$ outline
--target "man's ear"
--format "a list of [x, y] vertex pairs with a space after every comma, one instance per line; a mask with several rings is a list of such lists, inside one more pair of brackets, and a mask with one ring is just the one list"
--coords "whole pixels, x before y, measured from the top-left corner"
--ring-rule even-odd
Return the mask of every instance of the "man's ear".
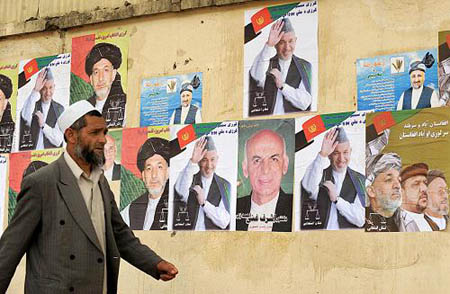
[[283, 159], [283, 164], [282, 168], [283, 174], [284, 176], [287, 172], [289, 167], [289, 157], [285, 154], [283, 155], [284, 161]]
[[374, 189], [372, 185], [368, 185], [370, 186], [366, 187], [366, 193], [369, 198], [375, 198], [375, 193]]
[[245, 158], [242, 163], [242, 168], [243, 174], [245, 178], [248, 178], [248, 174], [247, 161]]
[[67, 128], [64, 134], [66, 136], [67, 142], [67, 143], [76, 144], [77, 138], [77, 131], [74, 130], [70, 128]]
[[170, 167], [168, 167], [166, 171], [166, 180], [169, 179], [170, 173]]

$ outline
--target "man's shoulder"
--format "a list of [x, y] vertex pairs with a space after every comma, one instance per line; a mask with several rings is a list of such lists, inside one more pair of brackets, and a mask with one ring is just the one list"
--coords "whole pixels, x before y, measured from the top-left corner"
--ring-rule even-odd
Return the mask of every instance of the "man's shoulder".
[[216, 180], [216, 181], [222, 184], [224, 184], [228, 186], [230, 186], [231, 185], [229, 181], [215, 173], [214, 172], [214, 176]]
[[246, 204], [250, 204], [251, 197], [252, 196], [248, 195], [246, 196], [245, 196], [237, 198], [237, 205], [238, 207]]
[[148, 192], [146, 192], [144, 193], [137, 198], [132, 201], [131, 204], [137, 204], [148, 203]]
[[365, 180], [365, 176], [357, 171], [352, 169], [349, 166], [348, 168], [348, 172], [357, 177], [359, 178], [357, 179]]
[[296, 60], [298, 62], [307, 66], [311, 67], [311, 63], [308, 61], [295, 55], [293, 55], [292, 58]]

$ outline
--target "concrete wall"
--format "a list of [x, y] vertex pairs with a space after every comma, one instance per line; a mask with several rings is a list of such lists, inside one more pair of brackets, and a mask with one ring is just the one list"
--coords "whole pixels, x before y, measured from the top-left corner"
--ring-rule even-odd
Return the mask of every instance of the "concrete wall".
[[[123, 262], [119, 282], [120, 293], [239, 293], [448, 293], [448, 282], [450, 255], [450, 238], [448, 233], [382, 234], [370, 234], [359, 231], [332, 232], [262, 233], [222, 232], [201, 233], [197, 232], [137, 232], [141, 240], [178, 266], [180, 273], [177, 279], [169, 283], [158, 282]], [[245, 10], [272, 4], [276, 1], [172, 1], [147, 1], [148, 5], [167, 4], [180, 8], [180, 12], [152, 13], [136, 18], [71, 28], [77, 24], [68, 25], [66, 30], [19, 34], [0, 39], [0, 62], [55, 54], [70, 51], [72, 37], [98, 31], [127, 27], [131, 33], [129, 59], [128, 110], [137, 109], [141, 78], [199, 71], [204, 73], [204, 99], [203, 114], [206, 121], [242, 118], [243, 19]], [[319, 98], [318, 109], [320, 113], [356, 110], [356, 78], [355, 59], [360, 58], [429, 48], [437, 45], [437, 32], [450, 29], [450, 2], [438, 0], [421, 1], [405, 0], [319, 0]], [[23, 293], [24, 266], [22, 262], [10, 287], [10, 293]], [[60, 3], [67, 1], [11, 1], [10, 7], [16, 8], [25, 3], [42, 7], [47, 2]], [[18, 33], [25, 21], [17, 19], [4, 22], [3, 29], [16, 21]], [[129, 126], [138, 126], [139, 119], [128, 111]], [[68, 11], [53, 10], [51, 17], [68, 14]], [[99, 6], [106, 5], [108, 1], [91, 0]], [[204, 6], [196, 9], [181, 9], [182, 4], [195, 7]], [[74, 1], [70, 9], [78, 9]], [[223, 6], [232, 2], [246, 2]], [[178, 11], [171, 8], [164, 11]], [[38, 14], [37, 21], [43, 20]]]

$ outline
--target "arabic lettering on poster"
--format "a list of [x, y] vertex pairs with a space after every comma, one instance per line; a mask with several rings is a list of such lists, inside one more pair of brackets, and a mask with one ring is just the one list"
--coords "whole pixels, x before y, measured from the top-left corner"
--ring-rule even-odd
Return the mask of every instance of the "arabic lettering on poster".
[[70, 64], [71, 60], [71, 54], [69, 53], [65, 54], [61, 54], [52, 61], [48, 66], [51, 67], [56, 67], [60, 65]]
[[169, 126], [165, 126], [167, 127], [157, 128], [149, 128], [148, 130], [148, 134], [150, 138], [150, 135], [158, 135], [166, 133], [166, 134], [169, 133], [170, 129], [169, 131]]
[[44, 151], [35, 151], [32, 155], [33, 158], [40, 158], [45, 157], [54, 158], [58, 156], [62, 153], [62, 150], [48, 150]]
[[304, 14], [312, 14], [317, 12], [317, 1], [311, 1], [313, 2], [300, 3], [298, 4], [296, 8], [295, 8], [285, 15], [288, 16], [298, 16]]
[[6, 164], [6, 157], [2, 156], [0, 156], [0, 164]]
[[104, 40], [114, 38], [118, 38], [125, 37], [127, 35], [127, 31], [122, 31], [124, 32], [117, 32], [109, 33], [105, 35], [100, 35], [95, 38], [97, 40]]
[[236, 121], [232, 122], [223, 122], [216, 128], [206, 133], [206, 135], [214, 135], [212, 136], [219, 135], [230, 134], [234, 134], [238, 132], [238, 122]]
[[430, 138], [435, 139], [447, 137], [449, 135], [449, 131], [441, 129], [448, 125], [448, 120], [432, 121], [426, 120], [425, 122], [419, 123], [414, 124], [408, 123], [403, 126], [404, 130], [399, 136], [400, 140], [412, 138]]
[[9, 64], [0, 66], [0, 70], [15, 70], [17, 68], [18, 64], [16, 63], [14, 64]]
[[288, 222], [288, 217], [284, 215], [280, 215], [272, 214], [266, 216], [265, 214], [260, 215], [256, 214], [246, 213], [239, 213], [237, 214], [236, 215], [236, 220], [244, 220], [247, 225], [254, 221], [254, 222], [275, 223], [283, 223]]

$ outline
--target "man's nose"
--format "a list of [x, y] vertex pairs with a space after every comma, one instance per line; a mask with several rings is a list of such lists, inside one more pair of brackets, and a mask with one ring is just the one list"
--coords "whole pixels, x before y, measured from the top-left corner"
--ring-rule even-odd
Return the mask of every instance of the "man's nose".
[[261, 165], [261, 167], [263, 174], [267, 174], [268, 173], [270, 169], [270, 165], [269, 160], [271, 159], [263, 159]]
[[393, 187], [396, 188], [400, 188], [401, 184], [400, 185], [400, 180], [398, 179], [394, 179], [393, 182]]

